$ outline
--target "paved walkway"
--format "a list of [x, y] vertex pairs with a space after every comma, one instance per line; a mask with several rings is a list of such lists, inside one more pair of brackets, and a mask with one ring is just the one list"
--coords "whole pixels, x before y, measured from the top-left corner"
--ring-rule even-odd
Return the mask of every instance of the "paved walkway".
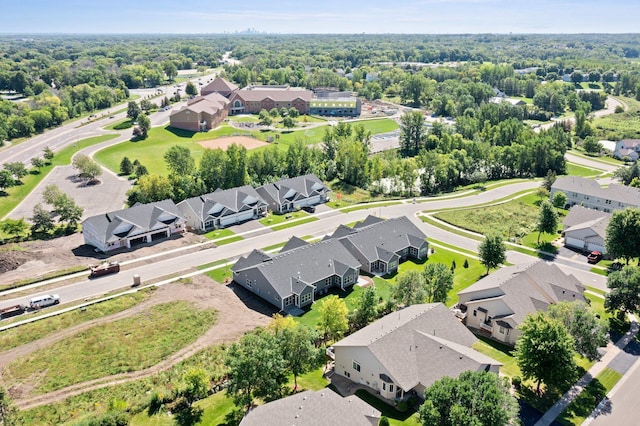
[[616, 358], [636, 335], [639, 329], [637, 318], [629, 313], [631, 324], [630, 330], [614, 344], [610, 343], [607, 346], [605, 355], [599, 361], [594, 364], [584, 376], [551, 407], [534, 426], [547, 426], [551, 424], [595, 377]]

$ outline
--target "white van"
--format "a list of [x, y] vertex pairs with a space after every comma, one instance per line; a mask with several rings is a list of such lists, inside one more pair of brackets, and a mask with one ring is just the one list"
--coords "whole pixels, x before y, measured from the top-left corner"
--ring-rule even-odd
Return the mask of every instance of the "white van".
[[39, 309], [50, 306], [55, 305], [60, 303], [60, 297], [56, 293], [52, 295], [46, 295], [38, 296], [31, 298], [29, 302], [29, 306], [33, 309]]

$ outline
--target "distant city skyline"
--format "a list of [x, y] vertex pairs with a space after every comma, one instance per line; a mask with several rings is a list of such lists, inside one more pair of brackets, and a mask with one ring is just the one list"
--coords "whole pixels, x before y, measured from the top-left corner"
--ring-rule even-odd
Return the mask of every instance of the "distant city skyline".
[[140, 0], [134, 1], [114, 0], [97, 2], [82, 0], [32, 0], [14, 1], [4, 0], [2, 6], [2, 24], [0, 34], [44, 34], [48, 33], [125, 34], [141, 33], [184, 34], [226, 33], [242, 32], [250, 28], [257, 32], [302, 34], [315, 33], [411, 33], [438, 34], [495, 33], [639, 33], [640, 0], [621, 0], [614, 2], [590, 0], [540, 0], [536, 1], [514, 0], [353, 0], [349, 2], [330, 0], [319, 1], [299, 0], [284, 0], [273, 2], [246, 0], [235, 2], [222, 2], [198, 0], [179, 2], [172, 0]]

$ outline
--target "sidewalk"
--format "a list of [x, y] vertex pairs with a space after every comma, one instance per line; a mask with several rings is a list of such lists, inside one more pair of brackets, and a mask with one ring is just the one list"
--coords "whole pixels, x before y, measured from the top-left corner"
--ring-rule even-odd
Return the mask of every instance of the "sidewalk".
[[551, 424], [598, 374], [604, 370], [609, 364], [627, 345], [636, 335], [639, 329], [637, 318], [629, 313], [631, 324], [630, 330], [614, 344], [610, 343], [607, 346], [605, 355], [599, 361], [594, 364], [584, 376], [551, 407], [534, 426], [547, 426]]

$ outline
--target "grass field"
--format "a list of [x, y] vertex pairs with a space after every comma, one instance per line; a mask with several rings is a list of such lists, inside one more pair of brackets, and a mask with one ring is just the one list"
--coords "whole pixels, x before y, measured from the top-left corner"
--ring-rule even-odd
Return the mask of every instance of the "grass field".
[[39, 173], [35, 174], [29, 174], [22, 179], [23, 184], [15, 187], [8, 188], [5, 196], [0, 196], [0, 219], [4, 218], [10, 212], [31, 193], [36, 186], [42, 181], [55, 166], [70, 165], [72, 156], [81, 149], [110, 140], [119, 136], [118, 134], [108, 134], [81, 140], [77, 143], [67, 147], [60, 151], [56, 152], [51, 164], [41, 168]]
[[[148, 170], [150, 174], [166, 175], [167, 171], [164, 156], [165, 152], [173, 145], [178, 144], [189, 147], [197, 165], [205, 149], [196, 142], [227, 136], [243, 134], [252, 135], [261, 140], [265, 141], [279, 133], [280, 137], [278, 143], [271, 145], [286, 151], [288, 145], [301, 138], [306, 144], [312, 144], [321, 143], [325, 128], [329, 125], [307, 128], [298, 128], [290, 132], [282, 132], [251, 130], [240, 130], [225, 124], [214, 130], [206, 132], [193, 132], [171, 128], [170, 126], [152, 128], [147, 139], [136, 141], [129, 141], [112, 146], [98, 152], [94, 157], [97, 161], [115, 173], [119, 173], [119, 165], [123, 157], [127, 156], [131, 161], [138, 159]], [[363, 125], [374, 133], [386, 132], [399, 127], [392, 119], [361, 120], [356, 123]], [[264, 149], [269, 147], [257, 148]]]
[[265, 217], [259, 220], [262, 225], [271, 227], [277, 225], [289, 222], [289, 221], [304, 218], [309, 216], [309, 214], [302, 210], [297, 211], [285, 214], [274, 214], [272, 213]]
[[[436, 218], [458, 227], [485, 235], [492, 232], [497, 232], [506, 239], [518, 242], [529, 247], [551, 250], [549, 242], [556, 238], [558, 234], [549, 234], [543, 233], [540, 237], [540, 244], [538, 244], [538, 232], [534, 230], [539, 214], [539, 208], [534, 204], [538, 198], [532, 194], [521, 198], [492, 206], [484, 206], [480, 208], [449, 210], [434, 214]], [[558, 223], [558, 230], [562, 230], [561, 216]]]
[[214, 324], [216, 319], [216, 310], [195, 310], [192, 304], [183, 301], [155, 305], [147, 311], [137, 315], [91, 328], [32, 353], [27, 357], [21, 358], [13, 362], [5, 368], [5, 377], [16, 383], [22, 383], [36, 380], [37, 385], [34, 392], [44, 393], [75, 384], [109, 375], [139, 370], [153, 365], [166, 358], [171, 354], [196, 340], [200, 335]]
[[147, 299], [151, 294], [150, 290], [142, 290], [131, 294], [128, 294], [100, 303], [89, 306], [84, 310], [76, 310], [48, 318], [46, 321], [37, 321], [15, 328], [3, 331], [0, 335], [0, 347], [3, 350], [8, 350], [51, 335], [55, 333], [94, 319], [101, 318], [130, 308]]
[[623, 97], [619, 97], [623, 102], [627, 104], [628, 108], [625, 112], [613, 114], [598, 118], [593, 120], [593, 126], [596, 130], [596, 134], [604, 139], [615, 140], [629, 138], [640, 138], [640, 115], [637, 114], [640, 110], [640, 102], [632, 98]]

